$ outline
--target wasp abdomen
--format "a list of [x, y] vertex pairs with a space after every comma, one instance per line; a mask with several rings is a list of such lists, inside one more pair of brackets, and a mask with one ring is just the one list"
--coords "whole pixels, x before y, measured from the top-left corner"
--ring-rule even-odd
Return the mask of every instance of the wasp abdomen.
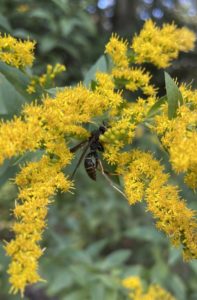
[[92, 180], [96, 181], [96, 176], [97, 160], [97, 153], [95, 152], [89, 152], [91, 153], [87, 154], [84, 160], [84, 166], [86, 171], [88, 175]]

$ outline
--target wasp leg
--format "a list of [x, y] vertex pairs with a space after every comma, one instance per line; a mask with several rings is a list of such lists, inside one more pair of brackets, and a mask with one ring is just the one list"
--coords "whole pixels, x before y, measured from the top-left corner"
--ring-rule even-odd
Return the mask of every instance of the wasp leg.
[[117, 173], [112, 173], [108, 171], [103, 169], [104, 173], [109, 176], [119, 176], [119, 174]]
[[99, 166], [99, 168], [97, 168], [105, 178], [113, 188], [117, 191], [126, 199], [127, 199], [126, 195], [115, 185], [114, 184], [113, 182], [106, 173], [106, 172], [103, 167], [102, 163], [99, 158], [98, 160], [97, 158], [97, 167]]

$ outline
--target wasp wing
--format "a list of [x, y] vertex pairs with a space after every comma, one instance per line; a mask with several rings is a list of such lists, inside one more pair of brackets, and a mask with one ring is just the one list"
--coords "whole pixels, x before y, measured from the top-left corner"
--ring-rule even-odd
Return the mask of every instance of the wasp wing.
[[71, 148], [70, 147], [70, 152], [74, 153], [75, 152], [79, 149], [84, 145], [85, 145], [86, 142], [87, 144], [87, 140], [81, 142], [75, 146]]
[[[85, 147], [81, 155], [75, 168], [71, 176], [71, 178], [72, 180], [78, 168], [86, 153], [90, 145], [91, 141], [91, 140], [87, 143], [87, 141], [83, 142], [83, 144], [88, 143], [87, 144]], [[80, 145], [78, 145], [76, 146], [71, 149], [76, 148], [77, 148], [75, 151], [80, 147], [77, 147], [78, 146]], [[81, 147], [82, 145], [79, 146]], [[74, 151], [70, 151], [73, 152], [74, 152]]]

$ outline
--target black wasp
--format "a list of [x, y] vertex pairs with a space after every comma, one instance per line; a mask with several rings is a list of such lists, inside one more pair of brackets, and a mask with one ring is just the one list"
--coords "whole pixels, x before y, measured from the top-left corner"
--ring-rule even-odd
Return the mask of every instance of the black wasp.
[[[82, 154], [77, 164], [71, 177], [72, 178], [73, 178], [80, 164], [84, 157], [84, 166], [86, 171], [88, 175], [92, 180], [96, 180], [96, 172], [99, 162], [98, 154], [97, 151], [103, 152], [104, 151], [104, 147], [103, 146], [99, 140], [100, 135], [104, 134], [107, 129], [106, 127], [102, 125], [96, 130], [92, 131], [90, 136], [88, 140], [83, 141], [69, 150], [74, 153], [76, 151], [84, 145], [87, 144], [84, 149]], [[88, 149], [90, 150], [87, 154], [85, 153], [89, 150]]]

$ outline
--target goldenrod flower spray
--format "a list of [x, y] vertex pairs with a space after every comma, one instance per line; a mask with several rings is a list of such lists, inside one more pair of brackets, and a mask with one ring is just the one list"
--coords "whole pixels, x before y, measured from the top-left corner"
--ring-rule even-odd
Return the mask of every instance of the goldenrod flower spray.
[[[122, 40], [117, 35], [113, 35], [106, 47], [105, 53], [110, 56], [113, 62], [113, 66], [109, 72], [96, 72], [94, 85], [87, 87], [82, 84], [71, 87], [67, 87], [56, 93], [55, 97], [51, 97], [45, 92], [41, 103], [34, 102], [24, 106], [21, 112], [21, 116], [16, 116], [10, 121], [0, 123], [0, 160], [1, 164], [7, 158], [24, 155], [28, 151], [39, 151], [43, 154], [37, 161], [24, 164], [15, 179], [19, 192], [13, 213], [16, 220], [12, 229], [15, 234], [15, 238], [4, 246], [8, 255], [12, 257], [8, 272], [10, 276], [11, 291], [15, 293], [20, 291], [22, 296], [27, 285], [43, 280], [39, 275], [38, 260], [45, 250], [40, 247], [43, 232], [46, 226], [46, 218], [49, 205], [53, 202], [52, 197], [59, 190], [64, 192], [72, 190], [74, 183], [63, 172], [64, 167], [72, 163], [74, 155], [69, 148], [72, 139], [81, 140], [88, 139], [91, 133], [87, 129], [86, 124], [97, 123], [98, 127], [101, 119], [107, 121], [107, 131], [99, 138], [105, 149], [103, 156], [107, 163], [113, 165], [116, 173], [123, 178], [124, 192], [130, 205], [143, 201], [147, 203], [147, 210], [151, 212], [156, 221], [156, 226], [167, 234], [174, 246], [182, 246], [184, 260], [189, 260], [197, 257], [197, 244], [195, 215], [194, 211], [188, 208], [185, 200], [180, 197], [178, 187], [169, 183], [170, 175], [166, 173], [164, 168], [152, 153], [142, 151], [138, 149], [128, 150], [140, 126], [145, 126], [156, 135], [168, 154], [173, 169], [176, 173], [185, 172], [185, 182], [195, 190], [197, 183], [197, 161], [194, 152], [197, 147], [197, 134], [195, 125], [197, 121], [197, 92], [183, 84], [178, 87], [172, 79], [170, 83], [181, 96], [181, 101], [174, 99], [176, 109], [171, 110], [170, 97], [158, 98], [157, 89], [151, 82], [151, 74], [139, 65], [144, 62], [152, 63], [160, 68], [168, 67], [172, 60], [177, 58], [180, 51], [188, 51], [194, 48], [195, 34], [186, 28], [178, 28], [173, 24], [166, 24], [160, 29], [149, 19], [139, 34], [135, 36], [132, 42]], [[35, 43], [29, 41], [23, 42], [9, 36], [0, 36], [0, 59], [9, 64], [18, 68], [22, 68], [33, 63], [33, 51]], [[38, 86], [44, 89], [48, 86], [48, 82], [53, 80], [58, 73], [64, 71], [65, 67], [58, 64], [54, 68], [48, 65], [46, 73], [38, 77], [33, 77], [27, 89], [28, 93], [34, 93]], [[165, 291], [158, 287], [151, 287], [148, 291], [149, 298], [144, 296], [140, 282], [132, 279], [129, 284], [133, 290], [134, 299], [139, 299], [138, 294], [143, 294], [143, 299], [157, 299], [152, 296], [158, 293], [164, 295]], [[133, 96], [129, 99], [124, 96], [124, 91], [134, 92], [141, 89], [142, 95], [133, 101]], [[128, 286], [126, 280], [123, 285]], [[168, 299], [174, 299], [169, 295]]]

